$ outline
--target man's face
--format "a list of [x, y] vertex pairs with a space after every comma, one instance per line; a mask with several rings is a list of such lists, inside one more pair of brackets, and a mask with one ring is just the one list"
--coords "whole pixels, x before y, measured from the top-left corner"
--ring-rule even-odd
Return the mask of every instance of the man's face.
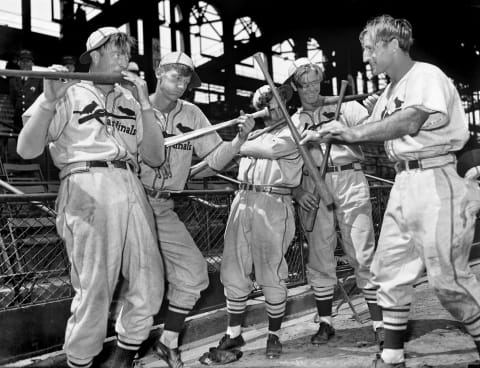
[[19, 68], [22, 70], [32, 70], [33, 62], [31, 59], [25, 58], [23, 58], [18, 61]]
[[297, 86], [297, 90], [301, 103], [314, 104], [318, 101], [320, 97], [321, 85], [321, 78], [319, 74], [314, 70], [310, 70], [302, 75], [299, 81], [300, 86]]
[[129, 53], [125, 50], [120, 50], [117, 46], [109, 44], [104, 48], [99, 51], [100, 56], [98, 62], [96, 66], [96, 71], [101, 72], [113, 73], [114, 72], [118, 73], [126, 69], [129, 61]]
[[392, 52], [389, 48], [391, 41], [378, 41], [374, 42], [373, 37], [369, 34], [365, 34], [363, 41], [363, 61], [370, 64], [373, 75], [378, 75], [385, 72], [391, 63], [392, 59]]
[[166, 71], [162, 71], [160, 67], [158, 73], [159, 73], [158, 77], [160, 82], [160, 87], [164, 95], [168, 97], [173, 100], [179, 99], [186, 91], [191, 80], [191, 76], [182, 76], [177, 70], [173, 69]]

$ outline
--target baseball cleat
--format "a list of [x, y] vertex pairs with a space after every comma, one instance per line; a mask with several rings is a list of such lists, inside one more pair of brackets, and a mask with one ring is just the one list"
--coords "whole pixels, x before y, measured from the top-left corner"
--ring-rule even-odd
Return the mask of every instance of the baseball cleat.
[[169, 348], [162, 343], [158, 339], [152, 348], [157, 355], [157, 356], [166, 362], [169, 368], [183, 368], [184, 365], [180, 357], [180, 354], [178, 348], [172, 348], [174, 349]]
[[333, 327], [329, 324], [325, 322], [321, 322], [319, 328], [319, 329], [316, 334], [314, 334], [311, 338], [311, 343], [315, 345], [318, 345], [325, 344], [335, 335], [335, 331]]
[[267, 358], [272, 359], [280, 357], [280, 356], [282, 352], [282, 345], [279, 340], [278, 336], [274, 334], [268, 334], [267, 340], [266, 353]]
[[243, 338], [242, 335], [240, 335], [234, 338], [230, 338], [230, 335], [226, 334], [220, 339], [217, 349], [222, 350], [228, 350], [241, 347], [246, 344]]

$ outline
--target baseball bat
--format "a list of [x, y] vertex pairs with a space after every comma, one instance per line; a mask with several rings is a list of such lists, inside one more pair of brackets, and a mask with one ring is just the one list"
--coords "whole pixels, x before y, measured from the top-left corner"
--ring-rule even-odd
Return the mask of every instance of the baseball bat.
[[[237, 120], [236, 118], [225, 122], [202, 128], [189, 132], [183, 134], [165, 138], [164, 143], [165, 146], [168, 147], [194, 139], [218, 130], [238, 124]], [[270, 112], [266, 106], [264, 109], [260, 110], [248, 115], [255, 119], [256, 118], [268, 117], [270, 114]]]
[[[381, 94], [383, 91], [383, 89], [374, 92], [359, 94], [343, 96], [345, 97], [342, 100], [342, 102], [346, 102], [353, 101], [361, 100], [373, 95], [377, 94]], [[340, 99], [340, 96], [328, 96], [330, 97], [326, 97], [323, 103], [324, 107], [326, 105], [332, 105], [337, 104]]]
[[[303, 219], [302, 225], [303, 225], [305, 231], [312, 231], [315, 223], [318, 210], [317, 207], [309, 211], [308, 211]], [[342, 80], [339, 95], [337, 99], [337, 103], [336, 110], [334, 116], [334, 120], [338, 120], [340, 112], [342, 102], [344, 101], [346, 89], [349, 83], [345, 80]], [[331, 148], [331, 143], [327, 142], [325, 150], [324, 155], [320, 169], [320, 175], [323, 181], [325, 179]], [[318, 171], [315, 167], [314, 169], [318, 174]], [[308, 167], [309, 172], [310, 174], [310, 170]], [[314, 190], [314, 195], [316, 195]]]
[[10, 77], [19, 77], [40, 78], [51, 79], [55, 80], [59, 79], [82, 80], [93, 81], [99, 84], [108, 84], [123, 83], [127, 82], [120, 73], [106, 73], [98, 72], [94, 73], [86, 72], [73, 72], [39, 71], [20, 70], [0, 69], [0, 75]]
[[310, 153], [306, 146], [300, 144], [301, 138], [290, 116], [284, 103], [279, 94], [269, 73], [266, 65], [263, 60], [261, 53], [256, 53], [253, 57], [259, 66], [264, 76], [272, 91], [274, 97], [278, 104], [282, 114], [286, 121], [294, 140], [308, 170], [312, 173], [312, 177], [315, 183], [315, 188], [314, 193], [318, 201], [322, 198], [326, 205], [329, 206], [333, 204], [333, 199], [318, 171]]

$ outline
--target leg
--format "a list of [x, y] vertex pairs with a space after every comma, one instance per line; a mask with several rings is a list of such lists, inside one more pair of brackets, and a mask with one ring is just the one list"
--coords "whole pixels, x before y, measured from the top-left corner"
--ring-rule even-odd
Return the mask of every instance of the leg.
[[224, 287], [227, 301], [228, 325], [226, 333], [220, 342], [218, 348], [221, 349], [228, 349], [241, 346], [245, 343], [241, 335], [241, 326], [246, 308], [248, 296], [252, 289], [252, 282], [250, 275], [252, 271], [251, 234], [253, 221], [251, 217], [253, 207], [251, 193], [245, 192], [239, 192], [232, 203], [231, 209], [226, 228], [224, 240], [224, 248], [221, 266], [221, 280]]
[[337, 218], [342, 237], [342, 243], [345, 253], [354, 267], [357, 285], [363, 292], [366, 301], [368, 306], [373, 324], [374, 330], [383, 326], [381, 308], [378, 306], [376, 294], [377, 288], [372, 281], [373, 276], [370, 269], [374, 254], [375, 248], [375, 243], [369, 187], [363, 172], [359, 171], [349, 170], [342, 173], [336, 177], [336, 184], [338, 196]]
[[160, 248], [165, 264], [168, 287], [167, 299], [169, 303], [164, 330], [160, 339], [163, 344], [172, 349], [178, 347], [178, 337], [183, 328], [185, 319], [194, 307], [200, 296], [201, 291], [208, 287], [207, 263], [184, 224], [179, 219], [173, 209], [174, 205], [173, 200], [161, 200], [149, 199], [154, 211]]
[[71, 279], [75, 294], [71, 308], [72, 314], [67, 323], [64, 347], [70, 367], [82, 366], [89, 367], [93, 359], [102, 349], [107, 326], [109, 308], [120, 270], [128, 210], [127, 203], [127, 189], [117, 182], [118, 176], [103, 172], [91, 172], [73, 175], [62, 181], [59, 193], [57, 228], [60, 235], [64, 240], [71, 265]]
[[252, 251], [256, 280], [262, 288], [266, 302], [266, 306], [269, 322], [269, 333], [266, 353], [268, 358], [275, 358], [280, 355], [282, 349], [278, 336], [285, 311], [287, 292], [285, 281], [288, 277], [288, 267], [284, 256], [294, 236], [295, 228], [293, 208], [290, 197], [260, 194], [255, 194], [256, 200], [253, 204], [254, 208], [252, 222]]
[[452, 166], [435, 170], [435, 187], [434, 198], [430, 198], [429, 203], [434, 203], [435, 207], [429, 211], [429, 216], [425, 216], [424, 222], [426, 227], [433, 229], [424, 240], [425, 258], [429, 280], [443, 306], [458, 320], [462, 322], [478, 347], [480, 343], [480, 284], [475, 275], [471, 272], [468, 261], [474, 234], [476, 214], [480, 206], [480, 192], [478, 185], [458, 177]]
[[[379, 304], [383, 311], [383, 320], [385, 331], [385, 340], [382, 358], [386, 363], [400, 363], [404, 361], [404, 355], [403, 350], [413, 289], [412, 285], [424, 269], [421, 252], [415, 245], [414, 238], [409, 230], [406, 216], [404, 212], [405, 202], [416, 201], [410, 197], [411, 193], [405, 193], [404, 184], [401, 175], [397, 175], [396, 182], [392, 189], [384, 218], [377, 250], [374, 256], [371, 268], [374, 275], [373, 282], [379, 286], [377, 294]], [[400, 193], [399, 187], [403, 189]]]
[[129, 173], [129, 191], [128, 230], [123, 258], [122, 273], [129, 286], [123, 297], [124, 303], [117, 321], [116, 330], [118, 337], [118, 346], [124, 350], [137, 351], [142, 342], [148, 338], [153, 321], [153, 316], [158, 313], [162, 301], [164, 290], [164, 274], [162, 257], [158, 248], [157, 237], [152, 211], [139, 181], [133, 174]]
[[322, 201], [320, 201], [316, 219], [312, 231], [306, 233], [307, 240], [309, 245], [307, 271], [308, 280], [313, 290], [318, 314], [320, 319], [320, 324], [319, 329], [316, 334], [312, 336], [311, 341], [314, 344], [325, 344], [334, 334], [334, 330], [332, 326], [332, 306], [335, 287], [337, 283], [336, 270], [337, 263], [334, 254], [337, 243], [337, 239], [333, 212], [326, 207]]

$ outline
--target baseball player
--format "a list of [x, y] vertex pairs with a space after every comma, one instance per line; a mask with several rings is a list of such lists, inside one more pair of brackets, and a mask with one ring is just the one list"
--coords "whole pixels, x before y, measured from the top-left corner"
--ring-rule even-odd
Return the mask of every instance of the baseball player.
[[[250, 275], [254, 269], [256, 282], [262, 287], [265, 298], [269, 324], [266, 348], [266, 357], [271, 358], [278, 358], [282, 351], [282, 345], [279, 339], [279, 334], [286, 305], [287, 290], [285, 282], [288, 276], [287, 264], [284, 256], [294, 236], [295, 228], [295, 218], [292, 200], [292, 189], [299, 185], [303, 161], [288, 127], [283, 125], [246, 142], [240, 150], [241, 159], [239, 165], [238, 181], [242, 182], [232, 204], [226, 228], [223, 257], [221, 267], [221, 280], [225, 289], [228, 317], [228, 327], [217, 348], [223, 350], [238, 348], [245, 343], [241, 334], [241, 326], [249, 294], [252, 290], [253, 283]], [[257, 102], [263, 100], [262, 94], [270, 91], [262, 86], [254, 95], [254, 105], [258, 106]], [[275, 101], [271, 100], [271, 111], [275, 111]], [[273, 125], [274, 119], [265, 121], [267, 126]]]
[[[206, 261], [183, 223], [174, 211], [174, 202], [170, 197], [170, 193], [183, 190], [189, 174], [193, 153], [206, 161], [211, 168], [219, 170], [229, 163], [238, 152], [254, 124], [254, 120], [241, 115], [238, 119], [239, 134], [230, 142], [224, 142], [216, 132], [167, 148], [165, 162], [158, 168], [151, 167], [146, 161], [141, 166], [141, 178], [155, 215], [160, 249], [164, 259], [168, 284], [167, 298], [169, 302], [164, 331], [154, 346], [155, 352], [172, 367], [178, 368], [183, 366], [178, 350], [178, 337], [187, 316], [193, 308], [200, 296], [200, 292], [208, 287], [208, 277]], [[157, 122], [166, 136], [177, 135], [208, 126], [210, 122], [198, 107], [180, 98], [188, 88], [199, 87], [201, 82], [195, 71], [191, 58], [182, 52], [170, 52], [163, 57], [156, 71], [157, 81], [156, 92], [149, 98], [155, 110]]]
[[[319, 201], [315, 223], [311, 232], [305, 232], [309, 246], [307, 270], [308, 280], [313, 289], [320, 321], [319, 330], [311, 339], [312, 344], [324, 344], [335, 334], [332, 324], [332, 305], [335, 287], [337, 283], [334, 251], [337, 245], [336, 222], [341, 232], [342, 247], [355, 272], [357, 286], [362, 290], [372, 318], [375, 334], [381, 346], [383, 339], [383, 327], [381, 310], [377, 305], [376, 288], [372, 281], [370, 266], [374, 255], [375, 244], [369, 188], [368, 183], [362, 171], [361, 161], [365, 158], [359, 145], [349, 145], [333, 144], [331, 148], [325, 181], [329, 191], [334, 196], [334, 210], [327, 208], [323, 201]], [[301, 58], [294, 61], [290, 67], [288, 81], [297, 92], [302, 106], [292, 117], [312, 131], [334, 118], [336, 105], [324, 105], [325, 97], [320, 95], [323, 72], [319, 65], [311, 63], [307, 58]], [[315, 183], [308, 171], [304, 170], [302, 184], [294, 192], [294, 198], [299, 205], [300, 219], [317, 207], [317, 202], [313, 194]], [[368, 116], [367, 109], [357, 102], [342, 103], [339, 119], [348, 126], [354, 126], [363, 122]], [[321, 166], [325, 150], [325, 144], [314, 144], [309, 148], [317, 167]]]
[[390, 159], [395, 162], [397, 172], [385, 213], [378, 246], [372, 265], [374, 281], [379, 287], [377, 294], [379, 304], [382, 308], [385, 331], [384, 351], [374, 360], [373, 367], [405, 367], [404, 342], [413, 291], [412, 285], [426, 268], [428, 279], [443, 306], [462, 323], [473, 338], [480, 352], [480, 285], [467, 264], [473, 238], [476, 213], [480, 207], [480, 188], [473, 180], [460, 177], [456, 171], [455, 151], [459, 151], [468, 139], [468, 125], [459, 95], [450, 79], [437, 66], [412, 60], [408, 52], [412, 42], [412, 28], [408, 21], [384, 15], [369, 21], [360, 35], [364, 60], [370, 64], [374, 74], [387, 73], [391, 81], [377, 102], [368, 123], [357, 127], [349, 127], [337, 121], [327, 124], [318, 132], [306, 132], [304, 141], [333, 138], [352, 143], [371, 141], [385, 141], [385, 149]]
[[[145, 82], [140, 78], [126, 71], [133, 39], [115, 27], [103, 27], [92, 33], [87, 40], [86, 49], [79, 61], [90, 64], [89, 72], [120, 72], [125, 80], [131, 83], [131, 90], [118, 86], [98, 84], [91, 82], [44, 80], [44, 93], [24, 115], [26, 123], [19, 136], [17, 150], [22, 157], [28, 159], [38, 156], [48, 143], [54, 163], [60, 170], [61, 183], [57, 201], [57, 230], [65, 243], [71, 266], [71, 280], [75, 293], [71, 308], [71, 316], [67, 323], [64, 347], [69, 368], [90, 368], [94, 358], [101, 350], [106, 333], [109, 308], [120, 272], [127, 281], [127, 288], [121, 297], [123, 305], [116, 322], [117, 346], [113, 359], [112, 367], [130, 368], [139, 346], [149, 335], [153, 320], [160, 307], [164, 288], [162, 259], [158, 248], [153, 215], [142, 185], [137, 176], [137, 155], [141, 153], [144, 160], [153, 166], [159, 166], [164, 160], [162, 131], [156, 123]], [[66, 71], [65, 66], [52, 66], [53, 71]]]

